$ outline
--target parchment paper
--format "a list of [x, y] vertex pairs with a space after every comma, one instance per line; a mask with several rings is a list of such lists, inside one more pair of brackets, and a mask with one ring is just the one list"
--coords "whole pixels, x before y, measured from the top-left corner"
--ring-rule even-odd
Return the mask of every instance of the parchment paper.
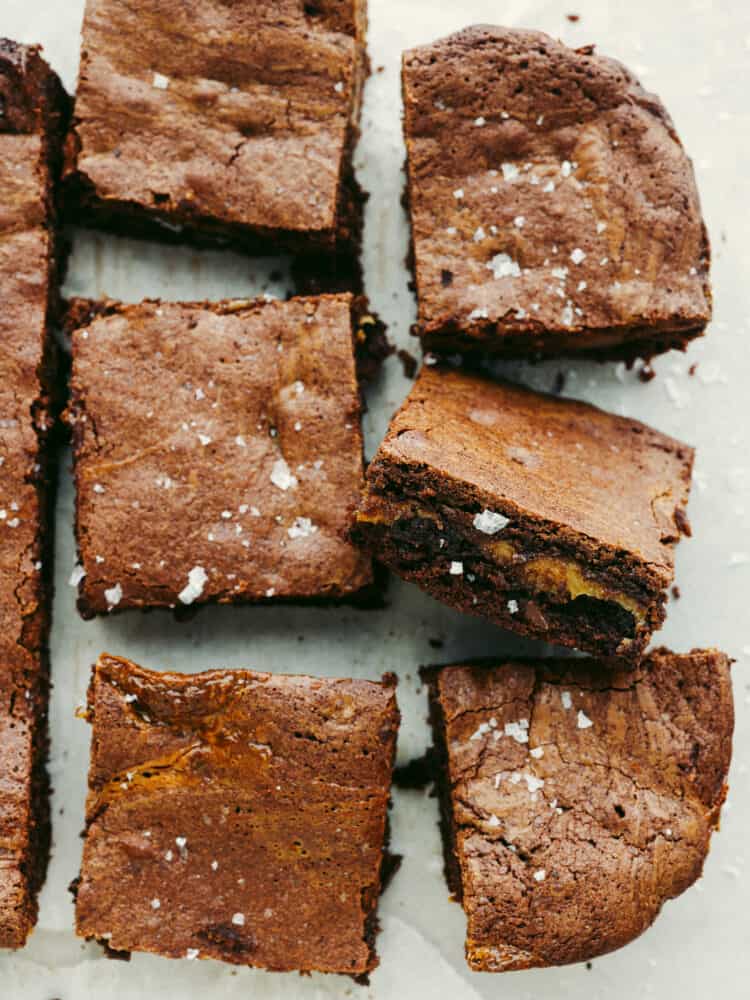
[[[666, 103], [695, 164], [714, 249], [715, 319], [704, 342], [655, 362], [658, 378], [646, 385], [618, 366], [575, 363], [508, 366], [509, 372], [540, 388], [550, 388], [559, 369], [567, 372], [567, 393], [644, 420], [698, 446], [698, 464], [690, 514], [695, 537], [678, 547], [678, 581], [683, 597], [671, 604], [668, 624], [658, 638], [678, 650], [716, 644], [736, 657], [737, 735], [730, 797], [701, 882], [667, 907], [654, 927], [630, 947], [586, 966], [494, 976], [469, 973], [463, 959], [464, 916], [449, 899], [442, 875], [435, 800], [420, 792], [395, 793], [393, 846], [405, 856], [402, 868], [382, 901], [381, 965], [368, 989], [338, 977], [269, 974], [210, 962], [178, 962], [136, 955], [129, 964], [109, 961], [74, 935], [69, 883], [78, 873], [89, 742], [88, 726], [73, 715], [84, 700], [90, 666], [101, 650], [124, 655], [148, 667], [190, 671], [223, 666], [376, 678], [388, 669], [398, 672], [404, 721], [399, 743], [402, 762], [426, 746], [425, 703], [416, 672], [420, 664], [542, 648], [445, 609], [408, 585], [394, 582], [384, 611], [300, 609], [206, 609], [190, 624], [178, 624], [167, 614], [129, 615], [87, 624], [76, 616], [69, 578], [74, 562], [71, 482], [65, 460], [58, 508], [57, 592], [52, 648], [55, 689], [51, 708], [54, 848], [38, 926], [24, 952], [0, 954], [1, 1000], [127, 1000], [131, 997], [309, 999], [329, 997], [477, 1000], [481, 998], [706, 998], [741, 1000], [750, 996], [750, 878], [746, 832], [749, 827], [750, 702], [747, 669], [750, 662], [749, 407], [750, 363], [750, 215], [748, 211], [750, 6], [728, 0], [573, 0], [569, 3], [474, 0], [371, 0], [370, 48], [375, 72], [367, 87], [363, 136], [356, 158], [360, 179], [369, 191], [365, 255], [368, 293], [399, 345], [418, 351], [408, 331], [415, 312], [403, 263], [408, 239], [400, 199], [402, 193], [399, 67], [400, 51], [472, 23], [487, 22], [541, 28], [574, 44], [596, 43], [601, 51], [624, 60]], [[223, 254], [206, 254], [77, 232], [66, 293], [137, 300], [145, 296], [212, 298], [285, 290], [268, 284], [272, 264]], [[83, 0], [0, 0], [0, 34], [45, 45], [47, 56], [71, 89], [75, 85]], [[364, 426], [370, 455], [409, 385], [394, 359], [371, 399]]]

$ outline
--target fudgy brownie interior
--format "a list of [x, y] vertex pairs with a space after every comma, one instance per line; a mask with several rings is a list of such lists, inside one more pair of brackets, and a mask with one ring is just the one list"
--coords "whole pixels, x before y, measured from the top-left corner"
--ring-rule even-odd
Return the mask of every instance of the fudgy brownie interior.
[[[451, 604], [460, 602], [467, 610], [500, 621], [513, 621], [514, 630], [537, 636], [549, 630], [557, 642], [574, 645], [594, 643], [604, 654], [634, 652], [645, 626], [650, 634], [665, 620], [665, 597], [658, 585], [650, 588], [615, 564], [597, 561], [558, 540], [535, 531], [533, 524], [514, 523], [496, 540], [489, 536], [479, 538], [473, 524], [484, 515], [504, 517], [493, 510], [473, 514], [436, 501], [434, 496], [403, 497], [393, 482], [381, 492], [367, 492], [360, 509], [356, 531], [366, 525], [368, 543], [396, 573], [427, 585], [436, 596], [444, 594]], [[450, 564], [445, 561], [444, 550], [451, 554]]]

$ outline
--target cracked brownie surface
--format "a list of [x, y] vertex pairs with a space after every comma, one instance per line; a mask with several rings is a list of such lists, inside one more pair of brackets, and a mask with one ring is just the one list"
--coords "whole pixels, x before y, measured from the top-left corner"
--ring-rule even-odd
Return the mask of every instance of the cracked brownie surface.
[[376, 912], [386, 851], [387, 811], [399, 718], [393, 676], [380, 683], [274, 675], [237, 671], [214, 671], [193, 676], [146, 671], [125, 660], [103, 655], [95, 669], [89, 690], [88, 717], [93, 727], [82, 873], [75, 890], [78, 934], [101, 941], [112, 952], [144, 950], [175, 958], [209, 958], [279, 970], [315, 970], [360, 976], [375, 967]]
[[632, 671], [612, 663], [583, 660], [516, 662], [447, 667], [429, 672], [432, 721], [440, 769], [446, 868], [451, 889], [465, 909], [468, 921], [466, 952], [469, 965], [477, 971], [505, 971], [583, 961], [623, 946], [645, 930], [655, 919], [664, 903], [680, 894], [700, 876], [726, 792], [734, 721], [729, 659], [715, 649], [679, 655], [660, 648]]
[[68, 101], [60, 83], [37, 49], [0, 38], [0, 287], [4, 303], [0, 315], [0, 947], [21, 948], [37, 919], [37, 895], [46, 871], [49, 842], [48, 782], [46, 777], [48, 676], [47, 645], [51, 583], [51, 530], [48, 517], [54, 475], [45, 443], [54, 421], [54, 355], [49, 328], [57, 307], [57, 272], [53, 183], [58, 171]]
[[76, 521], [80, 563], [72, 582], [79, 584], [79, 608], [85, 616], [129, 607], [184, 606], [208, 601], [231, 602], [283, 599], [342, 599], [356, 594], [372, 583], [371, 561], [347, 540], [363, 477], [360, 400], [354, 360], [355, 300], [349, 294], [287, 301], [238, 301], [215, 304], [143, 303], [137, 306], [80, 303], [72, 308], [73, 367], [68, 421], [73, 425], [77, 510]]
[[604, 358], [648, 356], [686, 343], [703, 332], [711, 314], [710, 249], [692, 168], [664, 106], [623, 65], [594, 53], [593, 47], [573, 50], [539, 32], [477, 25], [403, 55], [403, 83], [414, 272], [419, 303], [417, 331], [429, 348], [517, 356], [585, 353]]
[[640, 423], [606, 413], [585, 403], [545, 395], [477, 375], [425, 366], [367, 470], [366, 489], [356, 515], [353, 538], [395, 572], [458, 610], [486, 617], [516, 632], [600, 654], [638, 658], [664, 619], [667, 590], [674, 577], [674, 545], [690, 530], [686, 512], [693, 460], [692, 449]]
[[173, 233], [185, 227], [234, 241], [275, 240], [292, 248], [332, 248], [352, 235], [347, 229], [360, 208], [351, 205], [351, 155], [358, 124], [365, 73], [366, 0], [325, 0], [312, 4], [296, 0], [242, 0], [228, 4], [219, 0], [88, 0], [84, 19], [82, 54], [74, 120], [67, 147], [67, 174], [81, 211], [99, 221], [134, 228], [147, 219]]

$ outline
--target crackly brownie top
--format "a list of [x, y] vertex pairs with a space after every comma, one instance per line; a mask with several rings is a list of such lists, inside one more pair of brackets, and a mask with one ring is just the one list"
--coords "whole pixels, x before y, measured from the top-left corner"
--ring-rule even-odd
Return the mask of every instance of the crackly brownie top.
[[594, 54], [592, 47], [575, 51], [539, 32], [477, 26], [404, 54], [405, 129], [421, 326], [428, 331], [453, 320], [463, 324], [501, 321], [509, 327], [576, 331], [653, 324], [704, 325], [710, 315], [709, 252], [692, 168], [665, 108], [620, 63]]
[[650, 925], [664, 902], [682, 892], [699, 876], [725, 793], [733, 729], [731, 676], [727, 657], [715, 651], [678, 655], [659, 649], [633, 671], [594, 661], [556, 661], [448, 668], [438, 673], [435, 683], [445, 726], [454, 827], [468, 922], [467, 955], [473, 967], [497, 970], [580, 961], [625, 944]]
[[97, 613], [114, 607], [191, 604], [198, 601], [343, 596], [371, 582], [371, 563], [348, 542], [346, 537], [363, 476], [359, 395], [353, 355], [351, 295], [288, 300], [176, 305], [149, 301], [135, 306], [112, 305], [74, 333], [71, 420], [74, 424], [78, 543], [83, 570], [81, 597], [83, 608]]
[[105, 941], [112, 950], [147, 950], [174, 957], [209, 957], [278, 969], [312, 969], [358, 974], [372, 967], [376, 961], [368, 940], [368, 914], [377, 901], [391, 775], [399, 717], [392, 679], [384, 683], [217, 671], [192, 676], [144, 671], [126, 660], [101, 656], [89, 689], [89, 711], [93, 729], [86, 840], [77, 904], [78, 933]]
[[77, 169], [99, 198], [143, 205], [168, 215], [201, 216], [263, 228], [322, 233], [335, 230], [338, 193], [351, 122], [358, 112], [363, 72], [365, 0], [326, 0], [310, 5], [298, 0], [142, 0], [88, 0], [84, 19], [82, 59], [76, 103], [73, 145], [77, 150]]
[[689, 527], [685, 514], [692, 468], [692, 449], [636, 421], [615, 416], [578, 401], [549, 396], [475, 375], [424, 366], [409, 396], [393, 420], [369, 471], [370, 482], [395, 476], [404, 492], [433, 491], [438, 503], [475, 505], [513, 519], [540, 521], [533, 529], [572, 544], [606, 546], [635, 558], [664, 579], [671, 578], [674, 544]]

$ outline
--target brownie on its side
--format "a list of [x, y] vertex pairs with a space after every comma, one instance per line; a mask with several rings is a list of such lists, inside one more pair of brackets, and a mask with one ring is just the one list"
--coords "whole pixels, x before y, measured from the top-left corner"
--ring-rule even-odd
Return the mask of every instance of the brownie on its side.
[[37, 919], [37, 894], [45, 876], [49, 845], [48, 781], [46, 776], [48, 679], [47, 635], [49, 625], [52, 551], [49, 512], [54, 474], [47, 451], [47, 438], [54, 422], [54, 353], [49, 328], [57, 308], [57, 273], [53, 185], [58, 172], [68, 103], [60, 82], [37, 49], [0, 38], [0, 291], [4, 307], [0, 311], [0, 948], [22, 948]]
[[633, 670], [607, 662], [568, 660], [458, 666], [426, 672], [430, 682], [431, 714], [437, 752], [447, 878], [452, 892], [462, 903], [468, 919], [466, 957], [476, 971], [498, 972], [584, 961], [625, 945], [651, 925], [664, 903], [686, 890], [700, 876], [726, 792], [734, 721], [729, 659], [715, 650], [680, 655], [658, 649]]
[[311, 4], [296, 0], [130, 0], [87, 0], [82, 37], [82, 56], [74, 120], [67, 147], [68, 202], [75, 217], [134, 235], [153, 235], [196, 242], [222, 241], [248, 250], [341, 251], [352, 253], [358, 240], [362, 197], [354, 181], [351, 159], [358, 128], [362, 89], [368, 70], [365, 40], [367, 17], [366, 0], [324, 0]]
[[630, 359], [684, 346], [703, 331], [711, 316], [710, 249], [691, 166], [664, 106], [621, 64], [595, 54], [592, 46], [575, 51], [539, 32], [477, 25], [403, 55], [403, 84], [414, 267], [419, 304], [417, 331], [426, 345], [436, 350], [462, 350], [511, 357], [575, 354]]
[[190, 304], [147, 302], [137, 305], [79, 303], [73, 306], [73, 371], [68, 419], [73, 427], [77, 505], [76, 526], [80, 562], [72, 581], [79, 584], [79, 608], [84, 617], [127, 608], [274, 600], [351, 599], [373, 583], [371, 561], [347, 540], [363, 479], [362, 436], [354, 352], [361, 302], [349, 295], [303, 299]]
[[685, 513], [691, 477], [693, 450], [635, 421], [614, 416], [581, 402], [551, 397], [475, 375], [425, 367], [368, 468], [366, 490], [357, 513], [352, 537], [399, 575], [414, 582], [436, 598], [460, 610], [485, 617], [515, 632], [599, 654], [637, 659], [665, 618], [666, 592], [674, 577], [673, 546], [690, 529]]
[[93, 729], [86, 832], [81, 875], [76, 887], [77, 934], [97, 939], [113, 952], [147, 951], [173, 958], [211, 958], [274, 970], [299, 970], [364, 975], [377, 965], [375, 941], [382, 869], [387, 859], [387, 813], [399, 715], [392, 676], [379, 683], [218, 670], [194, 676], [146, 671], [127, 661], [104, 655], [96, 666], [89, 691], [88, 710]]

